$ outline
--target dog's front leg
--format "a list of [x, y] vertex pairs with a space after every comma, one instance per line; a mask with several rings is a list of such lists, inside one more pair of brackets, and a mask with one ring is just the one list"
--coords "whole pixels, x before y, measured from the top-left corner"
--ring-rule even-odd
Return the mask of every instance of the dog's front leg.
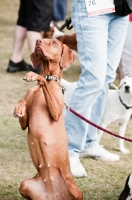
[[15, 105], [14, 112], [14, 117], [19, 118], [19, 120], [22, 130], [25, 130], [27, 128], [28, 124], [27, 116], [26, 107], [27, 102], [24, 100], [20, 100], [16, 106]]
[[58, 90], [56, 88], [54, 89], [53, 87], [49, 87], [49, 84], [46, 82], [44, 86], [42, 86], [43, 91], [45, 96], [46, 103], [50, 114], [54, 121], [58, 121], [60, 117], [60, 116], [62, 113], [64, 105], [64, 101], [61, 89], [59, 89], [60, 86], [58, 86]]
[[38, 81], [39, 83], [40, 86], [41, 84], [44, 94], [45, 98], [49, 112], [52, 117], [55, 121], [58, 121], [61, 114], [63, 110], [64, 105], [64, 101], [61, 89], [60, 90], [60, 86], [56, 87], [54, 87], [54, 84], [50, 84], [49, 81], [48, 83], [44, 77], [33, 72], [29, 72], [25, 75], [24, 80], [25, 80], [29, 82], [34, 81]]
[[29, 121], [28, 123], [27, 105], [28, 106], [30, 107], [31, 102], [33, 98], [34, 92], [39, 89], [40, 89], [40, 85], [39, 84], [33, 87], [34, 88], [29, 89], [23, 100], [20, 100], [16, 106], [15, 105], [14, 113], [14, 117], [19, 118], [19, 121], [21, 125], [22, 130], [25, 130], [28, 126]]
[[[126, 121], [125, 123], [119, 124], [118, 129], [118, 134], [123, 137], [124, 137], [126, 129], [127, 123]], [[126, 154], [130, 153], [124, 146], [124, 140], [119, 138], [119, 149], [122, 153]]]
[[23, 80], [27, 81], [28, 82], [38, 81], [42, 79], [43, 77], [42, 76], [37, 74], [33, 72], [29, 72], [24, 76]]

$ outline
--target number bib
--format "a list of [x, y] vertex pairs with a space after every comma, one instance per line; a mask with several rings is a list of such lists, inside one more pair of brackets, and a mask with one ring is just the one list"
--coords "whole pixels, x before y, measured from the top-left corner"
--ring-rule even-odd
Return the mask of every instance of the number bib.
[[103, 14], [115, 12], [115, 6], [113, 2], [113, 0], [85, 0], [87, 10], [88, 14], [88, 16], [94, 16]]

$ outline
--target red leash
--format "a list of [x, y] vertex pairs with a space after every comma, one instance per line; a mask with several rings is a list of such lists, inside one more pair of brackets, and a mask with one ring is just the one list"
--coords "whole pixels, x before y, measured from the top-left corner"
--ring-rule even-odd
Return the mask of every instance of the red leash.
[[113, 133], [103, 128], [98, 125], [97, 125], [94, 123], [90, 121], [81, 115], [71, 108], [70, 108], [65, 104], [67, 109], [74, 114], [86, 122], [95, 127], [103, 131], [108, 133], [109, 134], [119, 138], [123, 139], [127, 141], [132, 142], [132, 139], [126, 138]]

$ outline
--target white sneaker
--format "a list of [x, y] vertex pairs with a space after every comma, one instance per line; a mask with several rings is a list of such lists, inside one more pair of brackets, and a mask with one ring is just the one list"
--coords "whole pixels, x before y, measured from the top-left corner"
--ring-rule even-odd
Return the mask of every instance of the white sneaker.
[[120, 159], [119, 155], [108, 152], [107, 150], [103, 148], [104, 147], [98, 144], [89, 148], [85, 148], [83, 152], [79, 153], [79, 157], [88, 157], [88, 156], [97, 158], [98, 159], [108, 161], [112, 161], [114, 162], [119, 160]]
[[84, 168], [80, 162], [79, 158], [74, 157], [70, 157], [70, 163], [71, 171], [74, 177], [83, 177], [87, 176], [87, 174]]

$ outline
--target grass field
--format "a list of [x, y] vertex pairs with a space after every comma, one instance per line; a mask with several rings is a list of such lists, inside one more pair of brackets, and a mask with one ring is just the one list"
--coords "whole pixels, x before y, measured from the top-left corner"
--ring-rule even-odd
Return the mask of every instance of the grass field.
[[[28, 83], [23, 81], [23, 77], [25, 74], [25, 72], [20, 72], [13, 74], [8, 74], [6, 71], [7, 65], [11, 55], [13, 42], [13, 33], [14, 27], [17, 17], [17, 12], [19, 4], [18, 0], [9, 1], [11, 0], [0, 0], [0, 47], [0, 115], [0, 200], [23, 200], [18, 191], [21, 181], [28, 177], [32, 177], [36, 172], [35, 168], [32, 163], [29, 153], [27, 142], [27, 131], [22, 131], [18, 122], [18, 119], [13, 118], [13, 110], [15, 105], [25, 94], [28, 89], [36, 83]], [[130, 150], [130, 155], [124, 155], [118, 151], [118, 139], [111, 136], [104, 132], [102, 143], [106, 148], [112, 152], [120, 155], [120, 161], [114, 163], [98, 161], [90, 158], [82, 159], [81, 160], [83, 164], [86, 169], [88, 175], [86, 178], [82, 178], [76, 179], [77, 184], [82, 190], [84, 194], [84, 200], [117, 200], [121, 191], [123, 190], [125, 180], [129, 173], [132, 172], [132, 144], [128, 142], [125, 142], [125, 146]], [[77, 80], [80, 73], [80, 71], [78, 59], [76, 59], [68, 70], [64, 72], [64, 77], [68, 80], [73, 81]], [[126, 133], [126, 137], [132, 138], [132, 118], [127, 127]], [[28, 48], [26, 42], [25, 44], [23, 54], [25, 60], [28, 62], [30, 61]], [[106, 128], [116, 133], [117, 133], [117, 125], [111, 125]], [[70, 2], [69, 0], [68, 17], [70, 14]], [[117, 75], [116, 83], [118, 83], [118, 77]], [[70, 34], [70, 31], [67, 33]]]

